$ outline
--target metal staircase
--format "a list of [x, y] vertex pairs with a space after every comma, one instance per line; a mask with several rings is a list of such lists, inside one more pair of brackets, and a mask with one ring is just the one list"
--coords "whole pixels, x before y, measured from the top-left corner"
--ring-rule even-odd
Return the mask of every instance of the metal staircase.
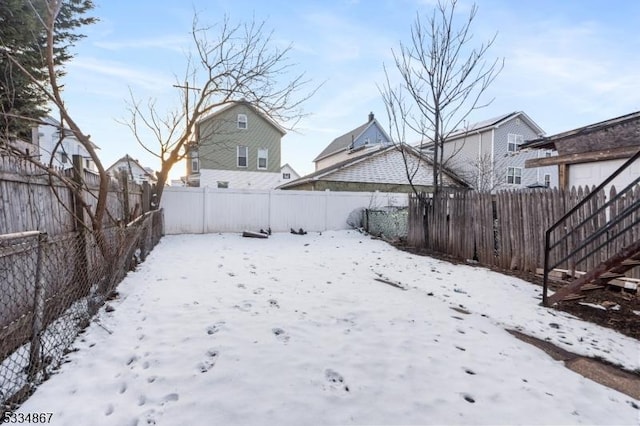
[[[640, 265], [640, 197], [631, 202], [635, 188], [640, 182], [640, 176], [602, 205], [587, 213], [585, 207], [596, 205], [595, 201], [601, 191], [640, 157], [640, 150], [588, 195], [578, 203], [545, 232], [545, 257], [543, 281], [543, 305], [550, 306], [579, 291], [588, 284], [605, 284], [614, 279], [622, 277], [630, 269]], [[548, 297], [549, 272], [562, 265], [566, 265], [572, 276], [578, 269], [586, 272], [571, 283], [561, 288], [552, 295]], [[620, 248], [599, 263], [589, 265], [587, 260], [606, 248], [615, 246]], [[618, 208], [615, 217], [611, 214], [613, 208]]]

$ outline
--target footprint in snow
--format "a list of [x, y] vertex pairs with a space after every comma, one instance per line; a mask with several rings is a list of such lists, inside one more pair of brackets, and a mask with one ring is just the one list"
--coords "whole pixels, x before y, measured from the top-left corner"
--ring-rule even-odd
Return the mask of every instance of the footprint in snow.
[[325, 372], [325, 378], [331, 383], [339, 386], [344, 384], [343, 388], [346, 392], [350, 391], [349, 387], [345, 383], [343, 376], [339, 373], [331, 369], [326, 369]]
[[177, 393], [171, 393], [166, 395], [161, 399], [164, 401], [160, 404], [163, 405], [168, 402], [174, 402], [179, 400], [179, 394]]
[[238, 304], [234, 305], [234, 308], [244, 312], [248, 312], [252, 306], [251, 302], [245, 301], [240, 305]]
[[212, 367], [214, 367], [218, 357], [218, 351], [214, 350], [210, 349], [212, 350], [207, 351], [207, 359], [206, 359], [202, 362], [198, 364], [198, 368], [201, 373], [205, 373], [209, 371]]
[[260, 287], [258, 288], [254, 290], [253, 289], [253, 294], [258, 295], [262, 293], [264, 289], [263, 287]]
[[273, 328], [272, 331], [274, 335], [275, 335], [277, 339], [285, 343], [289, 341], [290, 338], [283, 329], [279, 328]]
[[207, 328], [207, 333], [208, 335], [212, 335], [219, 332], [225, 323], [224, 321], [221, 321]]
[[269, 299], [268, 302], [271, 307], [280, 308], [279, 304], [278, 304], [277, 300], [273, 299]]

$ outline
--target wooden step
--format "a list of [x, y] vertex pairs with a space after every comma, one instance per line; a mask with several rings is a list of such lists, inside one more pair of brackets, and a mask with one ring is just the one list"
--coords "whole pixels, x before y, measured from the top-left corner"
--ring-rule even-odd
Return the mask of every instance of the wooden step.
[[573, 301], [583, 299], [587, 296], [576, 294], [572, 294], [567, 296], [566, 296], [561, 300], [566, 301]]
[[622, 261], [621, 265], [628, 266], [636, 266], [640, 265], [640, 260], [636, 260], [636, 259], [631, 258], [623, 261]]
[[607, 280], [624, 277], [626, 275], [622, 273], [613, 272], [609, 271], [607, 272], [605, 272], [598, 277], [598, 279], [603, 280]]
[[587, 285], [582, 286], [580, 290], [583, 291], [588, 291], [602, 289], [606, 287], [602, 285], [591, 284], [587, 284]]

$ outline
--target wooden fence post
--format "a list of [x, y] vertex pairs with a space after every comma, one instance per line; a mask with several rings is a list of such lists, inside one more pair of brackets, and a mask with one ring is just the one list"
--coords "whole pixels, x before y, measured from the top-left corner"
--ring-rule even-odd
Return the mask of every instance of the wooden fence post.
[[121, 170], [120, 177], [120, 181], [122, 190], [123, 200], [123, 207], [124, 211], [123, 218], [125, 224], [129, 223], [133, 218], [130, 217], [129, 195], [128, 176], [128, 172], [125, 170]]
[[146, 213], [151, 210], [151, 188], [149, 182], [145, 181], [142, 184], [142, 198], [141, 202], [142, 210], [142, 214]]
[[84, 220], [84, 207], [82, 202], [84, 181], [83, 176], [84, 172], [83, 159], [80, 155], [72, 155], [74, 189], [72, 194], [73, 202], [74, 229], [77, 234], [75, 248], [75, 269], [76, 281], [79, 291], [79, 297], [86, 296], [90, 291], [88, 272], [87, 241], [86, 243], [86, 226]]

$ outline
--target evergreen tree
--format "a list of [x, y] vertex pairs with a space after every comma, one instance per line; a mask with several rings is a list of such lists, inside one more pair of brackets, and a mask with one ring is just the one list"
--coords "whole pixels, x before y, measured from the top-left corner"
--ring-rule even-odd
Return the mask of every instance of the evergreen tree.
[[[49, 8], [60, 2], [60, 10], [56, 17], [54, 37], [54, 63], [56, 64], [58, 77], [64, 74], [63, 67], [73, 56], [70, 51], [74, 44], [85, 36], [77, 32], [80, 27], [94, 23], [97, 19], [86, 15], [94, 6], [92, 0], [1, 0], [0, 5], [0, 138], [18, 136], [30, 139], [30, 129], [34, 120], [38, 120], [48, 113], [48, 97], [35, 83], [39, 83], [46, 87], [48, 80], [44, 51], [46, 46], [46, 32], [44, 24]], [[17, 66], [16, 62], [27, 70], [28, 74], [24, 72]]]

